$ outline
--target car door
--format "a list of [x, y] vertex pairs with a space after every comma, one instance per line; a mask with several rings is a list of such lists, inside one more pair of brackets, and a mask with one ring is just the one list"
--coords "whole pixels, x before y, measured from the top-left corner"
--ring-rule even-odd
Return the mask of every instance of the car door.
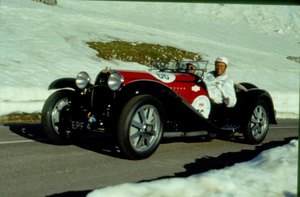
[[200, 114], [206, 118], [208, 118], [209, 115], [211, 110], [211, 104], [206, 90], [203, 83], [197, 81], [200, 79], [196, 76], [192, 74], [186, 73], [179, 73], [177, 74], [176, 75], [176, 79], [171, 85], [170, 83], [170, 88], [185, 99], [193, 108], [197, 110]]

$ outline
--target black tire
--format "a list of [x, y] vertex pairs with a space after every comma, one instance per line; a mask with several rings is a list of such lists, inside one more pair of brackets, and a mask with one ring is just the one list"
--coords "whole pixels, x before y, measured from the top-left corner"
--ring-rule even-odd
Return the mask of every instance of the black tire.
[[49, 96], [44, 105], [42, 111], [42, 123], [44, 130], [45, 133], [50, 140], [54, 143], [58, 145], [61, 145], [70, 144], [69, 135], [71, 133], [67, 128], [65, 123], [66, 117], [63, 116], [64, 112], [69, 105], [69, 102], [74, 92], [70, 90], [60, 90], [56, 92]]
[[268, 132], [269, 126], [269, 114], [268, 110], [267, 105], [264, 100], [259, 100], [251, 109], [251, 113], [248, 120], [243, 127], [243, 134], [246, 142], [250, 144], [258, 144], [262, 142], [266, 136]]
[[148, 157], [154, 153], [158, 147], [160, 143], [162, 137], [163, 131], [163, 108], [161, 104], [157, 99], [152, 96], [148, 95], [139, 95], [129, 100], [122, 110], [119, 119], [117, 129], [117, 133], [118, 143], [122, 152], [130, 159], [143, 159]]

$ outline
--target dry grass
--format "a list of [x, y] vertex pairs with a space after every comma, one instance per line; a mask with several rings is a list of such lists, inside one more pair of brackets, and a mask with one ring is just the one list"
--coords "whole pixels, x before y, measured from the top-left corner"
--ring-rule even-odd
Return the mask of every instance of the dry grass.
[[41, 114], [39, 113], [13, 113], [8, 115], [2, 116], [0, 116], [0, 123], [25, 123], [23, 122], [32, 123], [39, 123], [41, 120]]
[[300, 55], [299, 57], [293, 56], [288, 56], [287, 59], [294, 61], [298, 63], [300, 63]]
[[86, 42], [91, 48], [95, 49], [98, 53], [97, 55], [102, 58], [108, 60], [115, 60], [113, 59], [121, 60], [127, 62], [135, 62], [139, 63], [143, 65], [150, 65], [152, 61], [157, 61], [157, 60], [166, 62], [172, 60], [189, 59], [193, 60], [197, 60], [202, 59], [200, 54], [180, 49], [170, 46], [163, 46], [158, 44], [142, 43], [131, 42], [123, 41], [113, 41], [109, 42]]

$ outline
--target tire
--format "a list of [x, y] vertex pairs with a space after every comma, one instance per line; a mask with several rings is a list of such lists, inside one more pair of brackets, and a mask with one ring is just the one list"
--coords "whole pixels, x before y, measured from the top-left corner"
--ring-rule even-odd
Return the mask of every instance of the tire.
[[251, 114], [249, 119], [246, 123], [243, 130], [244, 130], [243, 134], [245, 139], [247, 143], [252, 144], [258, 144], [262, 142], [266, 136], [268, 132], [269, 126], [269, 115], [267, 106], [265, 102], [266, 101], [261, 100], [257, 102], [257, 104], [252, 107]]
[[154, 153], [158, 147], [160, 143], [162, 137], [163, 129], [163, 108], [161, 104], [157, 99], [152, 96], [148, 95], [139, 95], [129, 100], [122, 110], [119, 119], [117, 129], [117, 133], [118, 143], [121, 150], [129, 159], [143, 159], [148, 157]]
[[54, 143], [58, 145], [61, 145], [70, 144], [69, 140], [71, 131], [67, 130], [66, 124], [64, 123], [67, 117], [63, 115], [69, 105], [69, 102], [74, 92], [70, 90], [60, 90], [58, 91], [53, 93], [53, 94], [49, 96], [44, 105], [42, 111], [42, 124], [44, 128], [44, 131], [48, 138]]

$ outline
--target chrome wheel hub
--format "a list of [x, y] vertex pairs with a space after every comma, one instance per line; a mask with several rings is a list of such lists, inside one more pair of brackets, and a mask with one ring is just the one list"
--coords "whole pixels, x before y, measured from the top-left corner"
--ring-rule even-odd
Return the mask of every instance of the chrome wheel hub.
[[53, 110], [51, 114], [51, 115], [52, 126], [54, 130], [57, 134], [61, 133], [59, 131], [59, 125], [61, 117], [60, 116], [61, 112], [65, 107], [66, 106], [69, 104], [68, 99], [69, 98], [63, 98], [57, 102], [53, 108]]

